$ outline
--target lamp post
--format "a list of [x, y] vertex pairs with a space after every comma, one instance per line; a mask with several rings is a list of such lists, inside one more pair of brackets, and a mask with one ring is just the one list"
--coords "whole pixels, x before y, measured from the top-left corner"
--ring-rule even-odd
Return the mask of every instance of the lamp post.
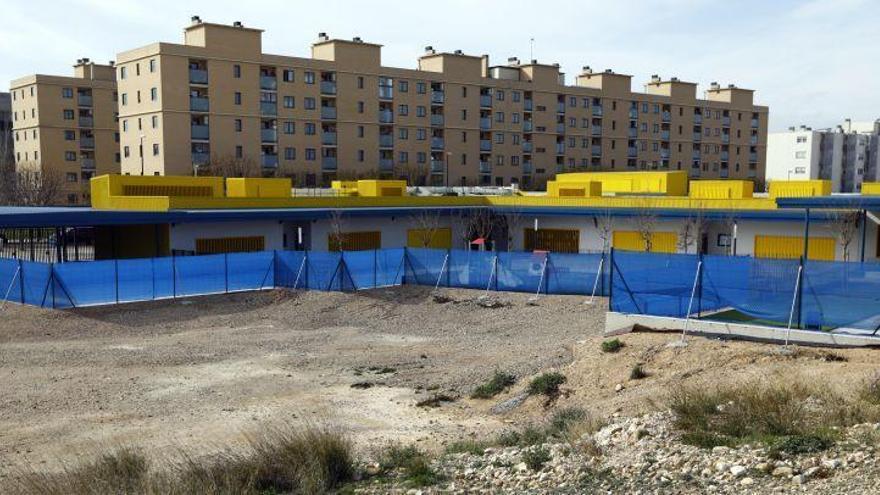
[[140, 134], [139, 139], [139, 150], [140, 154], [141, 176], [143, 176], [145, 172], [144, 161], [144, 150], [143, 145], [145, 137], [145, 135], [144, 134]]

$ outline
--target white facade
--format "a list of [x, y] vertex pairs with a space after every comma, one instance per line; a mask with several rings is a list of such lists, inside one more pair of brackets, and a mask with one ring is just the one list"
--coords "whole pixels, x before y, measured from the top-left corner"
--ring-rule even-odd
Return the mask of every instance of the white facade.
[[859, 192], [863, 182], [872, 182], [880, 180], [880, 154], [877, 149], [880, 142], [880, 121], [861, 123], [855, 123], [848, 121], [834, 129], [814, 130], [804, 126], [797, 129], [791, 128], [787, 132], [769, 133], [768, 138], [766, 180], [831, 180], [833, 192]]

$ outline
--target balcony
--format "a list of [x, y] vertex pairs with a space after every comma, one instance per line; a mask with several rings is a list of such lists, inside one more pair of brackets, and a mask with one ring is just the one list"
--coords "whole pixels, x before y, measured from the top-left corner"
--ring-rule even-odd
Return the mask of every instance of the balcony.
[[602, 132], [602, 127], [594, 124], [591, 128], [591, 134], [594, 136], [601, 136]]
[[601, 156], [602, 152], [601, 145], [592, 145], [591, 148], [591, 152], [592, 156], [596, 157]]
[[751, 163], [755, 163], [758, 161], [758, 157], [756, 152], [750, 152], [749, 155], [749, 162]]
[[335, 81], [320, 81], [320, 93], [323, 95], [337, 95], [337, 87]]
[[565, 154], [565, 144], [563, 143], [556, 143], [555, 150], [556, 148], [556, 153], [557, 155], [561, 155]]
[[93, 106], [93, 100], [91, 95], [83, 94], [79, 94], [77, 98], [78, 102], [78, 106], [89, 107]]
[[95, 138], [93, 137], [81, 137], [79, 143], [79, 147], [82, 149], [93, 149], [95, 146]]
[[751, 122], [751, 128], [756, 129], [759, 127], [759, 120], [757, 119], [752, 119]]
[[385, 100], [389, 100], [393, 99], [393, 87], [387, 86], [379, 86], [379, 98]]
[[492, 149], [492, 144], [490, 140], [481, 140], [480, 143], [480, 151], [491, 151]]
[[81, 161], [81, 169], [88, 171], [92, 171], [95, 170], [96, 166], [95, 159], [91, 158], [83, 158]]
[[563, 123], [557, 123], [556, 126], [556, 133], [559, 134], [564, 134], [565, 132], [565, 124]]
[[261, 130], [261, 142], [266, 143], [273, 143], [277, 142], [277, 130], [273, 128], [265, 128]]
[[333, 171], [337, 170], [337, 158], [333, 156], [323, 156], [321, 162], [322, 170], [327, 171]]
[[722, 143], [726, 144], [729, 143], [730, 139], [730, 135], [728, 134], [723, 134], [722, 133], [721, 138]]
[[445, 99], [445, 95], [443, 91], [438, 91], [434, 90], [436, 91], [432, 91], [431, 99], [431, 103], [437, 105], [441, 105], [444, 103]]
[[757, 175], [757, 171], [755, 170], [750, 169], [749, 171], [748, 169], [747, 176], [749, 178], [756, 178]]
[[565, 102], [557, 102], [557, 113], [561, 114], [565, 113], [566, 109], [566, 105]]
[[662, 122], [669, 123], [667, 122], [671, 122], [671, 113], [667, 111], [663, 111], [665, 112], [662, 112]]
[[190, 99], [190, 107], [191, 111], [198, 112], [209, 112], [209, 101], [207, 97], [191, 96]]
[[195, 165], [205, 165], [209, 163], [210, 159], [210, 153], [204, 152], [192, 152], [192, 163]]
[[384, 172], [388, 172], [393, 171], [394, 166], [393, 163], [393, 159], [387, 158], [380, 158], [379, 163], [379, 170]]
[[85, 127], [89, 128], [93, 127], [94, 124], [93, 117], [85, 116], [80, 116], [79, 119], [79, 127]]
[[333, 146], [337, 144], [337, 136], [336, 132], [322, 132], [322, 145]]
[[432, 126], [437, 127], [442, 127], [444, 124], [444, 116], [441, 114], [431, 114], [431, 119], [430, 117], [431, 124]]
[[524, 110], [529, 112], [533, 110], [533, 100], [529, 99], [525, 99], [524, 102]]
[[638, 151], [636, 147], [628, 147], [627, 154], [628, 158], [636, 158], [638, 155]]
[[533, 166], [531, 162], [524, 161], [522, 166], [522, 170], [524, 174], [531, 174], [533, 170]]
[[665, 141], [669, 141], [670, 137], [670, 131], [668, 130], [661, 130], [661, 140]]
[[491, 118], [487, 117], [482, 117], [480, 120], [480, 129], [485, 130], [491, 129], [492, 125]]
[[275, 76], [261, 75], [260, 78], [260, 88], [264, 90], [268, 90], [273, 91], [277, 90], [277, 80]]
[[208, 74], [207, 70], [201, 69], [189, 69], [189, 79], [191, 84], [208, 84]]
[[278, 164], [278, 154], [262, 154], [261, 159], [261, 163], [263, 168], [277, 168]]
[[492, 96], [488, 94], [481, 94], [480, 97], [480, 106], [486, 108], [491, 108], [492, 104]]
[[692, 159], [696, 161], [701, 160], [701, 152], [698, 150], [693, 150], [692, 153]]
[[636, 138], [638, 135], [638, 129], [636, 128], [628, 128], [628, 137], [631, 138]]
[[694, 132], [693, 135], [693, 141], [696, 142], [701, 142], [702, 138], [702, 133], [700, 132]]
[[533, 146], [532, 142], [528, 141], [524, 141], [522, 144], [522, 149], [524, 153], [531, 153], [533, 150]]
[[725, 162], [729, 160], [729, 152], [727, 151], [723, 151], [720, 153], [720, 157], [721, 161], [725, 161]]
[[719, 173], [720, 178], [728, 178], [729, 176], [729, 169], [725, 168], [722, 168], [720, 171], [720, 175]]
[[378, 117], [380, 123], [393, 123], [393, 111], [389, 110], [380, 110]]
[[441, 151], [444, 147], [444, 139], [440, 137], [432, 137], [431, 142], [431, 148], [434, 149], [441, 149]]
[[383, 148], [389, 148], [393, 147], [394, 137], [390, 134], [379, 134], [379, 146]]
[[729, 116], [724, 116], [726, 117], [722, 117], [722, 126], [727, 127], [729, 127], [731, 123], [731, 120]]
[[321, 106], [321, 119], [328, 120], [335, 120], [337, 117], [337, 111], [336, 107], [331, 107]]
[[661, 147], [660, 153], [661, 159], [669, 159], [670, 155], [670, 150], [668, 149], [662, 149]]
[[592, 115], [597, 117], [601, 117], [603, 114], [603, 110], [602, 106], [596, 105], [595, 104], [592, 108]]
[[533, 130], [533, 123], [530, 121], [526, 121], [524, 122], [523, 123], [523, 132], [532, 132]]
[[194, 140], [209, 140], [209, 125], [191, 124], [191, 138]]
[[758, 143], [758, 136], [756, 135], [751, 135], [749, 141], [750, 145], [757, 145]]
[[443, 173], [445, 170], [444, 161], [440, 160], [431, 160], [430, 165], [430, 172], [433, 173]]
[[260, 103], [260, 111], [261, 115], [273, 116], [277, 115], [277, 104], [274, 102], [264, 102], [266, 101]]

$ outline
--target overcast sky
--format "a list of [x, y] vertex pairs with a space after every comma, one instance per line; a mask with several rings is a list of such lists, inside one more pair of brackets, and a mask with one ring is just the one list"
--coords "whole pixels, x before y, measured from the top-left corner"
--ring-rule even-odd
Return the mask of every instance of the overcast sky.
[[880, 117], [878, 48], [880, 44], [880, 0], [531, 0], [373, 1], [231, 0], [177, 1], [165, 0], [68, 0], [69, 7], [59, 8], [56, 0], [0, 0], [3, 28], [0, 37], [0, 88], [7, 88], [11, 79], [32, 73], [67, 74], [76, 58], [87, 57], [103, 62], [114, 59], [117, 52], [158, 41], [179, 42], [191, 15], [200, 15], [204, 21], [224, 23], [240, 20], [247, 26], [262, 28], [264, 52], [307, 57], [309, 45], [320, 31], [341, 38], [361, 37], [366, 41], [384, 44], [383, 65], [413, 68], [425, 45], [445, 50], [461, 49], [470, 54], [490, 54], [492, 64], [502, 63], [511, 56], [529, 59], [530, 38], [534, 38], [534, 56], [542, 62], [561, 64], [569, 85], [584, 64], [634, 75], [634, 89], [641, 91], [652, 73], [700, 83], [700, 94], [712, 80], [757, 90], [755, 102], [770, 106], [771, 131], [794, 125], [833, 126], [848, 116], [858, 121]]

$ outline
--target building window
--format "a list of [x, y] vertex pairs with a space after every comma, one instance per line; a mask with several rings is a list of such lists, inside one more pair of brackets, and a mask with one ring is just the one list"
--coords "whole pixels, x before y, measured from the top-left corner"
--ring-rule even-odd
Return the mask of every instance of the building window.
[[364, 150], [361, 149], [357, 151], [357, 161], [360, 162], [364, 162], [365, 158], [365, 154]]
[[243, 148], [241, 145], [237, 145], [235, 148], [235, 154], [236, 158], [240, 159], [243, 158]]
[[154, 143], [152, 146], [153, 157], [154, 156], [158, 156], [159, 154], [159, 145], [158, 143]]
[[502, 90], [497, 90], [496, 93], [496, 100], [501, 101], [503, 101], [505, 96], [504, 91]]
[[363, 89], [364, 87], [364, 80], [363, 76], [358, 76], [357, 79], [357, 85], [358, 89]]
[[424, 152], [417, 152], [417, 163], [423, 164], [427, 162], [427, 154]]
[[408, 116], [408, 105], [404, 104], [400, 104], [398, 107], [398, 112], [399, 116]]
[[401, 163], [408, 163], [408, 152], [402, 151], [400, 151], [398, 157], [398, 162]]
[[151, 125], [153, 129], [157, 129], [159, 124], [158, 120], [158, 116], [155, 115], [151, 117]]
[[294, 82], [295, 78], [293, 69], [284, 69], [282, 72], [282, 81], [290, 83]]
[[408, 81], [404, 80], [399, 80], [398, 85], [399, 91], [403, 93], [409, 92], [408, 91]]
[[358, 101], [357, 107], [358, 109], [358, 113], [364, 113], [364, 110], [365, 106], [363, 101]]
[[68, 87], [64, 87], [66, 88], [62, 88], [62, 97], [65, 98], [70, 99], [68, 98], [73, 98], [73, 89]]
[[76, 153], [72, 151], [66, 151], [65, 154], [65, 160], [68, 161], [76, 161]]
[[305, 134], [308, 135], [315, 135], [316, 133], [316, 125], [310, 122], [305, 124]]
[[420, 106], [417, 106], [417, 111], [416, 113], [417, 117], [426, 117], [427, 113], [426, 108], [425, 106], [418, 105]]
[[421, 141], [426, 139], [426, 130], [423, 128], [418, 128], [417, 131], [417, 137], [416, 139]]
[[123, 106], [128, 104], [128, 100], [127, 93], [123, 93], [121, 96], [121, 102]]
[[410, 129], [404, 128], [399, 128], [398, 135], [400, 140], [408, 140], [408, 130]]
[[283, 99], [283, 106], [286, 108], [295, 108], [295, 97], [293, 96], [284, 96]]
[[63, 111], [63, 119], [66, 120], [74, 120], [74, 111], [70, 109], [66, 109], [64, 110]]
[[304, 108], [307, 110], [312, 110], [316, 109], [316, 99], [313, 97], [305, 97], [304, 100]]
[[503, 144], [504, 142], [504, 133], [499, 132], [494, 134], [494, 140], [496, 144]]
[[284, 151], [284, 159], [287, 160], [295, 160], [296, 157], [295, 148], [291, 147], [286, 147]]
[[495, 112], [495, 122], [502, 123], [504, 122], [505, 118], [504, 112]]
[[120, 79], [126, 79], [127, 75], [127, 67], [123, 66], [121, 66], [119, 71]]
[[77, 182], [77, 174], [75, 173], [66, 173], [66, 181], [69, 182], [73, 183]]
[[158, 100], [158, 93], [157, 88], [153, 87], [155, 88], [151, 88], [150, 92], [151, 94], [151, 101], [155, 101], [154, 102]]
[[296, 134], [295, 133], [295, 122], [291, 121], [285, 121], [283, 125], [284, 133], [290, 135]]
[[304, 74], [305, 83], [310, 85], [315, 83], [315, 73], [310, 71], [306, 71]]
[[235, 92], [234, 95], [234, 104], [237, 105], [241, 105], [242, 95], [240, 92]]
[[64, 136], [65, 140], [72, 141], [76, 139], [75, 132], [76, 131], [70, 130], [65, 130], [64, 132]]
[[242, 132], [242, 120], [240, 119], [234, 119], [234, 128], [235, 132]]
[[308, 161], [315, 161], [316, 159], [316, 150], [313, 148], [306, 148], [305, 151], [305, 159]]
[[426, 92], [426, 83], [424, 82], [417, 82], [416, 86], [417, 88], [417, 93], [420, 94], [425, 94]]
[[236, 78], [241, 78], [241, 66], [238, 64], [234, 64], [233, 67], [233, 77]]
[[795, 159], [805, 159], [806, 157], [806, 151], [796, 151], [795, 154]]
[[358, 129], [357, 132], [358, 138], [363, 138], [365, 134], [365, 131], [364, 126], [360, 125], [356, 128]]
[[122, 123], [122, 130], [123, 132], [127, 132], [128, 130], [128, 120], [123, 120]]
[[156, 61], [155, 59], [151, 59], [149, 62], [149, 72], [151, 72], [151, 73], [156, 71]]

